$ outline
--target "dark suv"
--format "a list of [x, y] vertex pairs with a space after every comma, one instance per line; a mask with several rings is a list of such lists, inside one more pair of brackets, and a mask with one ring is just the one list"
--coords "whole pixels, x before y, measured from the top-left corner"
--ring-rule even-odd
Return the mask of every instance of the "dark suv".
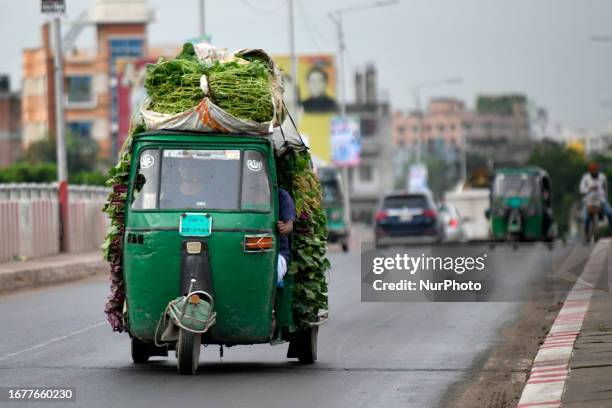
[[407, 244], [428, 244], [440, 242], [443, 235], [442, 226], [436, 205], [430, 193], [424, 192], [417, 193], [393, 194], [384, 197], [379, 210], [376, 214], [375, 227], [375, 242], [377, 247]]

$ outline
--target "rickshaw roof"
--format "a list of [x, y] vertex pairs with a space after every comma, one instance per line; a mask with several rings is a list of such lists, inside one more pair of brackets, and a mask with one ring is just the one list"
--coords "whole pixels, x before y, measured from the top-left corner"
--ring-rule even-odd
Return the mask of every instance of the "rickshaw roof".
[[167, 141], [186, 141], [195, 142], [200, 141], [239, 142], [245, 142], [270, 143], [271, 139], [268, 135], [231, 134], [221, 133], [207, 133], [188, 131], [153, 130], [144, 132], [134, 135], [134, 140], [146, 140], [166, 142]]
[[512, 175], [513, 174], [526, 174], [534, 176], [538, 175], [544, 177], [549, 177], [548, 173], [543, 169], [539, 167], [535, 166], [525, 166], [523, 167], [506, 167], [495, 169], [495, 174], [499, 174], [499, 173]]

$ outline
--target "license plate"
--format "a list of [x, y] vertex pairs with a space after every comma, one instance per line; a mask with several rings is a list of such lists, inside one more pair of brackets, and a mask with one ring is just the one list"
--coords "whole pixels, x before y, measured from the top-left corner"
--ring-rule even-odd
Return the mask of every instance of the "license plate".
[[211, 235], [212, 227], [212, 219], [209, 214], [195, 213], [185, 213], [181, 215], [180, 220], [179, 231], [182, 236], [199, 237], [207, 237]]
[[407, 222], [408, 222], [412, 221], [413, 217], [413, 216], [411, 213], [407, 212], [402, 212], [400, 215], [400, 221]]

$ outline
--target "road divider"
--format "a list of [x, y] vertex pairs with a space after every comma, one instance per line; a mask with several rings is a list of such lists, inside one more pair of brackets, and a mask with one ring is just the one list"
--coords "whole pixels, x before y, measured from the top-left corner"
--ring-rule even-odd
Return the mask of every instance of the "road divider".
[[9, 293], [21, 289], [64, 282], [83, 278], [102, 273], [108, 273], [109, 267], [107, 263], [103, 261], [101, 251], [95, 251], [82, 254], [64, 254], [39, 258], [23, 261], [17, 261], [0, 263], [0, 294]]
[[570, 372], [569, 365], [576, 339], [580, 333], [585, 316], [589, 308], [590, 301], [601, 274], [606, 268], [607, 256], [612, 240], [607, 239], [598, 241], [582, 273], [567, 296], [549, 332], [541, 346], [534, 360], [530, 374], [517, 408], [552, 408], [561, 406], [561, 399], [568, 376]]

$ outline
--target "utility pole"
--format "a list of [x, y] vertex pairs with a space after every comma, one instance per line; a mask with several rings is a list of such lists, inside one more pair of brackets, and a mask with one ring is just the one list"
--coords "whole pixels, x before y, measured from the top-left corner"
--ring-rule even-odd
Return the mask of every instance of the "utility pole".
[[340, 96], [339, 100], [340, 114], [343, 119], [346, 117], [346, 99], [345, 86], [344, 55], [346, 46], [344, 41], [344, 37], [342, 17], [342, 10], [340, 10], [330, 14], [331, 20], [335, 23], [337, 31], [338, 53], [338, 84]]
[[297, 61], [297, 57], [295, 47], [295, 31], [294, 8], [294, 0], [288, 0], [289, 24], [289, 47], [290, 51], [291, 73], [291, 83], [293, 88], [292, 91], [293, 97], [291, 103], [294, 112], [290, 112], [297, 123], [298, 119], [298, 107], [299, 101], [298, 94]]
[[203, 40], [204, 39], [206, 35], [205, 18], [205, 0], [199, 0], [199, 24], [200, 36]]
[[61, 27], [61, 18], [64, 14], [66, 9], [65, 0], [41, 0], [41, 12], [52, 16], [54, 63], [55, 103], [55, 111], [56, 127], [55, 132], [58, 186], [58, 198], [60, 210], [61, 240], [61, 251], [66, 253], [69, 249], [69, 238], [68, 234], [69, 228], [69, 213], [68, 176], [65, 134], [64, 98], [63, 57]]
[[56, 121], [56, 142], [57, 172], [59, 183], [66, 182], [68, 178], [67, 163], [67, 158], [65, 140], [64, 94], [63, 63], [61, 29], [61, 23], [59, 15], [53, 18], [54, 65], [55, 65], [54, 75], [55, 83], [55, 103], [56, 107], [55, 111]]
[[[346, 120], [347, 111], [346, 106], [345, 73], [345, 53], [346, 47], [343, 28], [343, 14], [358, 11], [388, 6], [396, 4], [400, 1], [397, 0], [385, 0], [363, 5], [353, 6], [337, 10], [329, 14], [329, 17], [336, 26], [338, 46], [338, 75], [339, 101], [340, 115], [343, 120]], [[349, 224], [351, 219], [349, 173], [348, 166], [341, 166], [341, 173], [346, 196], [345, 217], [346, 217]]]

